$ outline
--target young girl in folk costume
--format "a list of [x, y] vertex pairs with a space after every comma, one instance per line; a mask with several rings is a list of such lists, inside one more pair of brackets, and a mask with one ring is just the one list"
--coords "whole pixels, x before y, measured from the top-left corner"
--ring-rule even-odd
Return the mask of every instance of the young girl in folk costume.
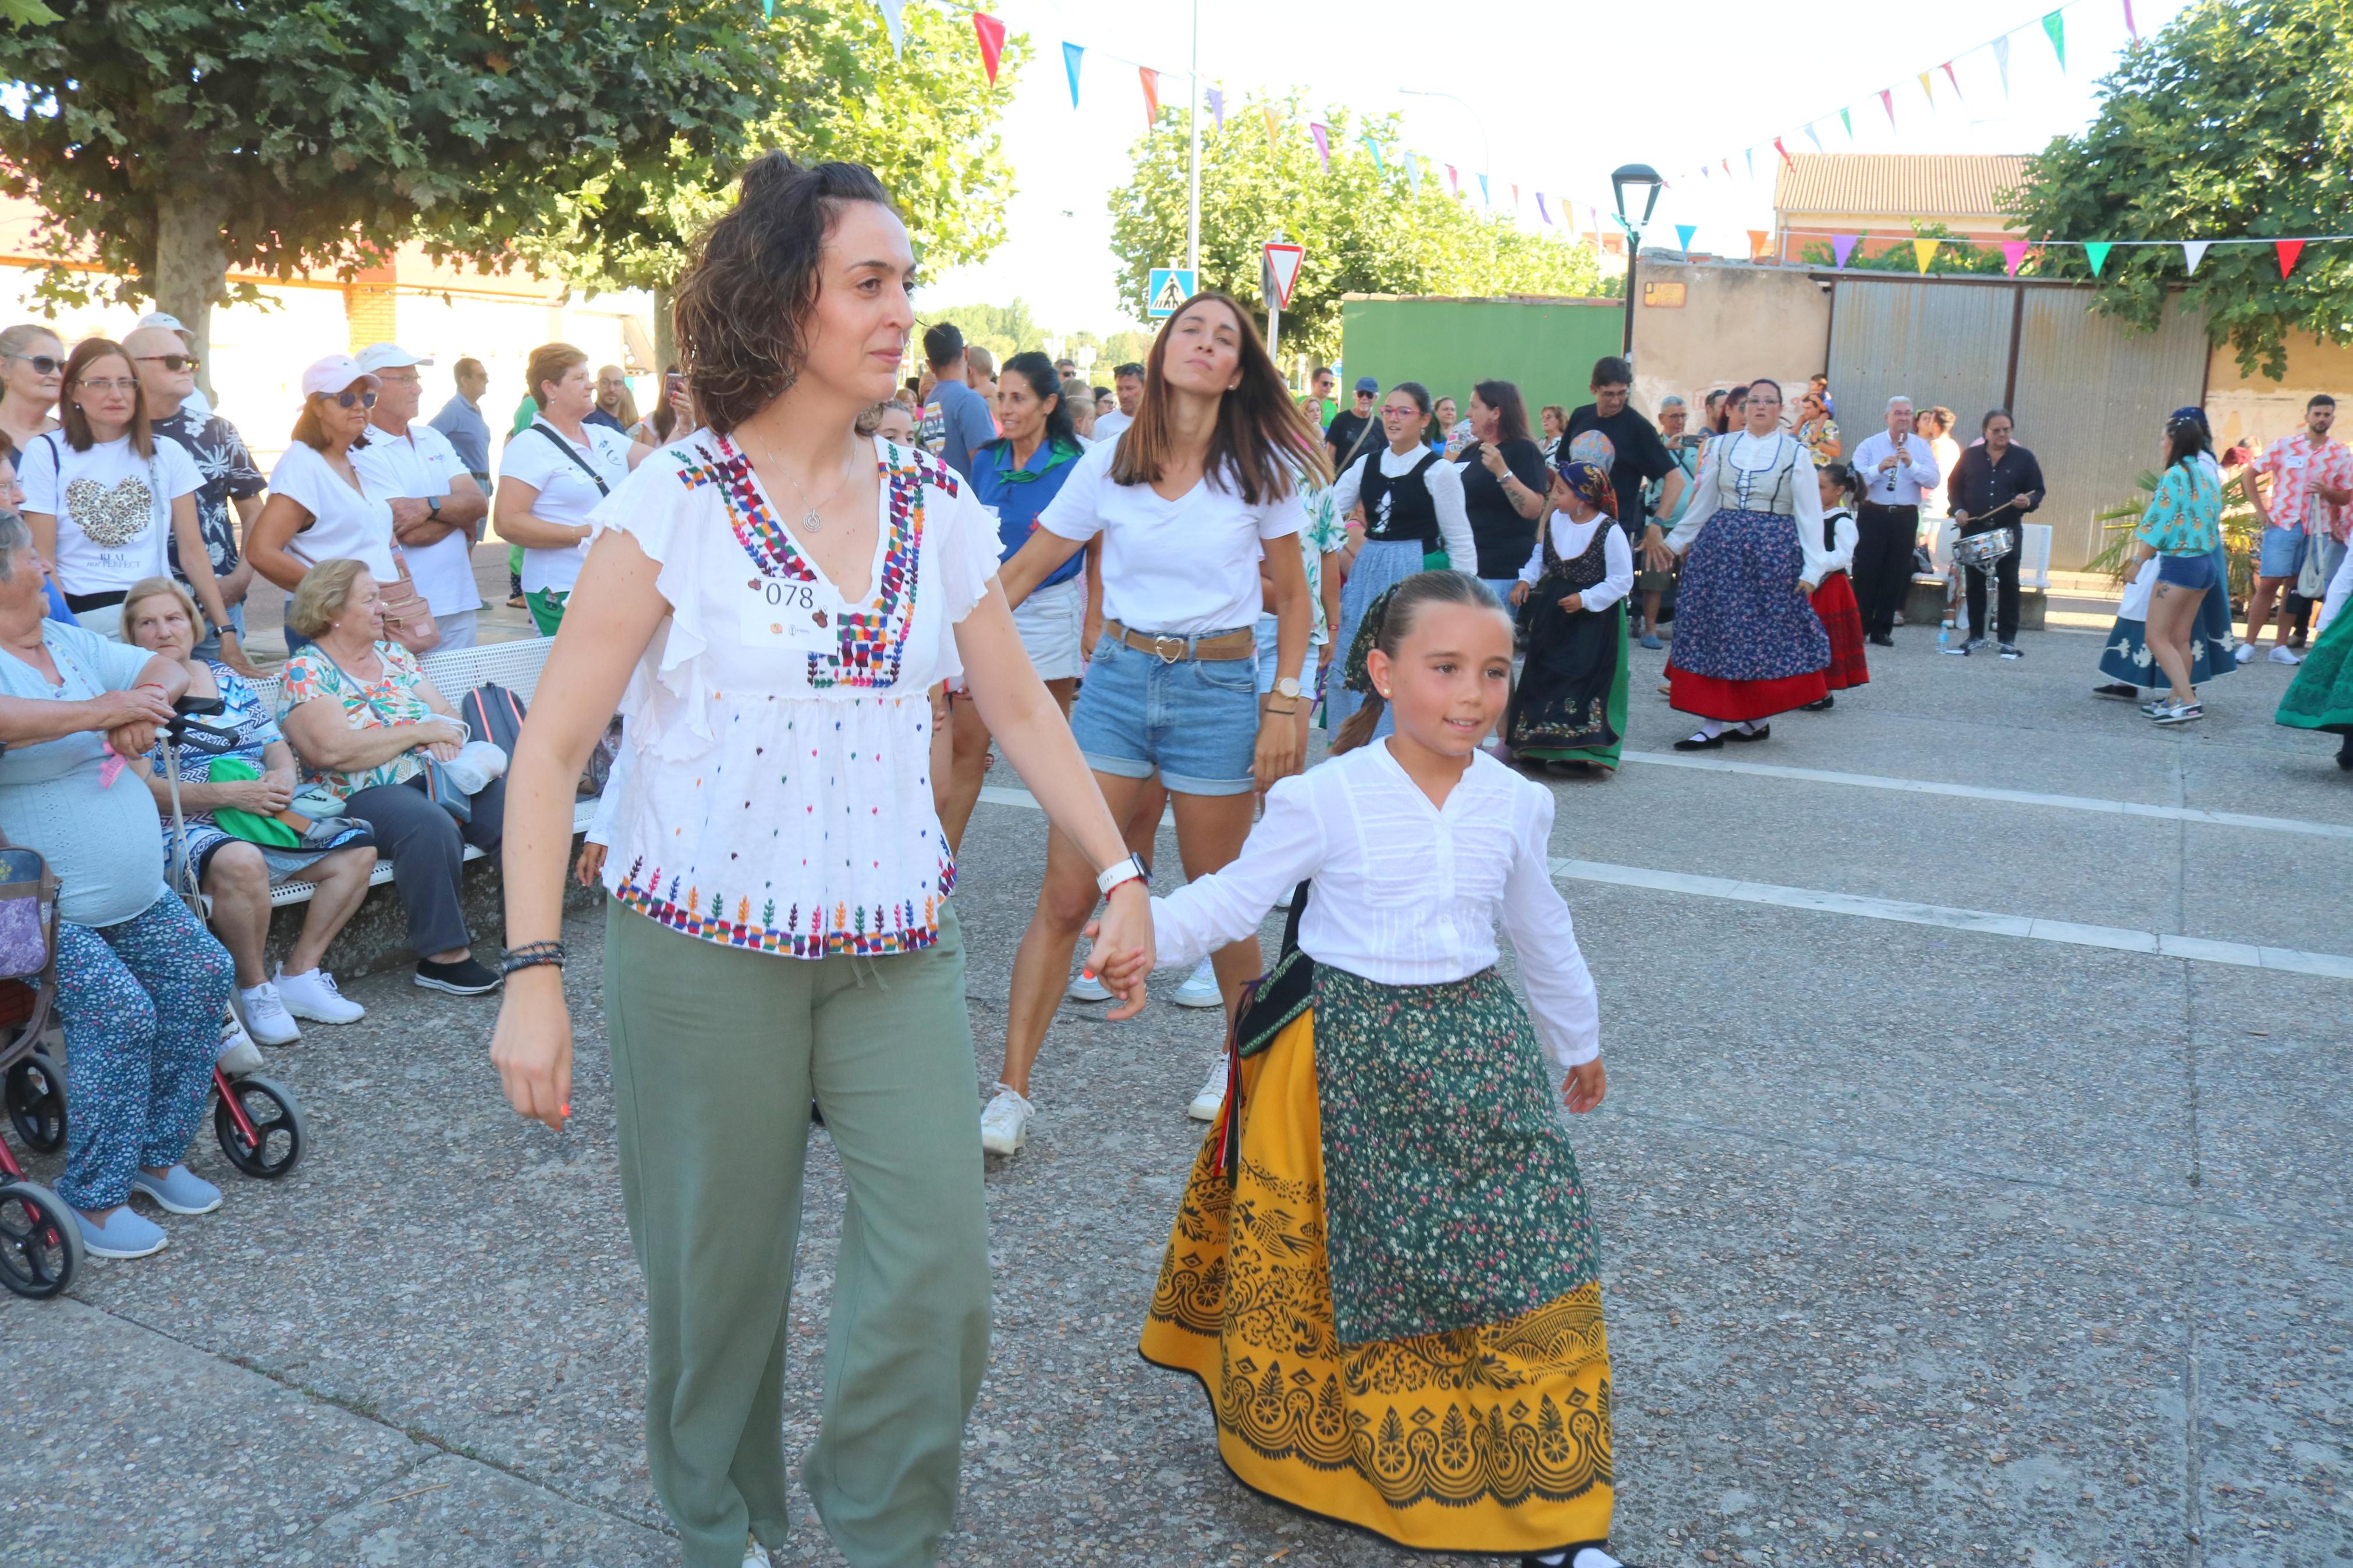
[[[1240, 858], [1153, 906], [1161, 958], [1177, 963], [1253, 932], [1281, 895], [1298, 887], [1283, 958], [1243, 1013], [1227, 1110], [1201, 1149], [1176, 1223], [1139, 1348], [1148, 1361], [1198, 1376], [1208, 1392], [1224, 1462], [1251, 1489], [1422, 1551], [1525, 1554], [1529, 1562], [1603, 1568], [1613, 1502], [1609, 1363], [1588, 1204], [1548, 1075], [1565, 1069], [1569, 1110], [1590, 1110], [1605, 1094], [1594, 986], [1547, 865], [1553, 797], [1479, 750], [1506, 703], [1513, 650], [1511, 623], [1482, 583], [1451, 570], [1412, 575], [1368, 610], [1349, 661], [1349, 684], [1367, 695], [1323, 765], [1276, 784]], [[1495, 968], [1498, 919], [1516, 948], [1528, 1011]], [[1394, 711], [1394, 734], [1366, 744], [1386, 707]]]
[[1859, 531], [1852, 508], [1857, 485], [1848, 464], [1832, 460], [1817, 468], [1826, 558], [1822, 564], [1824, 574], [1810, 598], [1830, 642], [1830, 662], [1824, 677], [1829, 689], [1819, 700], [1802, 705], [1810, 712], [1832, 708], [1835, 691], [1869, 683], [1864, 629], [1858, 601], [1850, 583]]
[[1632, 551], [1624, 530], [1614, 523], [1615, 499], [1606, 469], [1592, 462], [1566, 457], [1556, 463], [1547, 489], [1552, 508], [1511, 597], [1514, 605], [1530, 605], [1526, 662], [1506, 711], [1504, 734], [1514, 759], [1541, 761], [1613, 776], [1622, 749], [1628, 695], [1626, 601], [1635, 581]]

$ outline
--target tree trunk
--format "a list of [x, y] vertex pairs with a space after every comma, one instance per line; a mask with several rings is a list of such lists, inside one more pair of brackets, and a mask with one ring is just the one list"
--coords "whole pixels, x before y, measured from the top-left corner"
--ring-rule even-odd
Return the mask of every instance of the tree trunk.
[[[658, 372], [666, 373], [678, 362], [673, 319], [674, 296], [669, 284], [657, 284], [653, 287], [654, 343]], [[666, 384], [659, 395], [667, 395]]]
[[152, 283], [156, 310], [176, 317], [193, 336], [191, 351], [199, 360], [198, 383], [208, 399], [214, 395], [210, 379], [209, 312], [214, 304], [227, 301], [227, 255], [222, 231], [227, 202], [198, 181], [177, 182], [157, 198], [156, 258]]

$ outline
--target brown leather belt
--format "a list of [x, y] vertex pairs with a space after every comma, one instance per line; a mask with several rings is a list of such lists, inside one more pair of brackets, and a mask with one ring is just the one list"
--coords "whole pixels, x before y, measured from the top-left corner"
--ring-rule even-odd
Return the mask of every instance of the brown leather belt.
[[1255, 628], [1246, 628], [1203, 637], [1145, 634], [1133, 630], [1115, 619], [1105, 619], [1106, 633], [1128, 647], [1153, 655], [1166, 664], [1190, 659], [1224, 660], [1256, 657]]

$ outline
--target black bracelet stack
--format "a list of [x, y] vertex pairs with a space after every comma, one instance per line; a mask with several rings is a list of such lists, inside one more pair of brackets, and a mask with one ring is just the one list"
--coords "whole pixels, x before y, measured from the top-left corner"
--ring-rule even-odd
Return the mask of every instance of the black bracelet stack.
[[524, 969], [544, 965], [564, 968], [568, 955], [563, 942], [555, 941], [545, 941], [528, 943], [508, 950], [501, 964], [501, 974], [510, 976]]

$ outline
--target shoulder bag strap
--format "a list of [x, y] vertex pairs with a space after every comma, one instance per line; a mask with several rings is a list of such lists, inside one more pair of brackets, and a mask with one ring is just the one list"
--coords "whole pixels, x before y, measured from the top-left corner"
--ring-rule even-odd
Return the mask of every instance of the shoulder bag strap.
[[601, 495], [610, 495], [609, 488], [602, 476], [582, 458], [573, 445], [549, 426], [536, 420], [528, 427], [542, 434], [586, 475]]

